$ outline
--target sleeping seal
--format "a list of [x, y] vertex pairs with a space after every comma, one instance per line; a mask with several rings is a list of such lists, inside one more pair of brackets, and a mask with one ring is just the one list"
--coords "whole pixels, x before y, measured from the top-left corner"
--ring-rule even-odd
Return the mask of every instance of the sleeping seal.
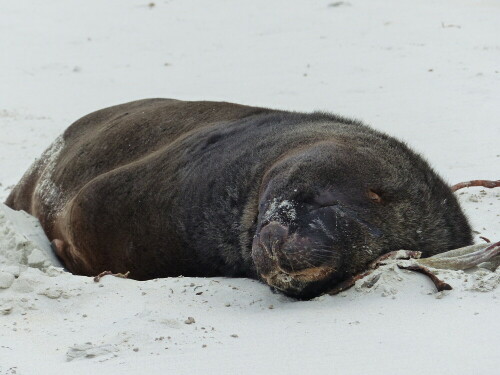
[[401, 142], [358, 122], [327, 113], [299, 113], [214, 102], [189, 102], [166, 99], [149, 99], [119, 105], [94, 112], [73, 123], [34, 164], [11, 193], [6, 202], [11, 208], [27, 211], [38, 218], [62, 261], [71, 272], [83, 275], [95, 275], [105, 270], [130, 273], [130, 277], [141, 280], [169, 276], [217, 276], [258, 278], [286, 294], [299, 298], [311, 298], [364, 269], [370, 261], [384, 253], [399, 249], [420, 250], [426, 256], [471, 244], [471, 228], [450, 189], [422, 158]]

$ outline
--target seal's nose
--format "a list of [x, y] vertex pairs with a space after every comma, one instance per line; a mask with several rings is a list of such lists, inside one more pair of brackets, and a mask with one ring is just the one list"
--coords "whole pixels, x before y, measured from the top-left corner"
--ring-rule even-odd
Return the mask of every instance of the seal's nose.
[[274, 258], [281, 249], [286, 241], [288, 234], [288, 228], [284, 226], [277, 222], [271, 222], [263, 227], [260, 232], [260, 241], [262, 246], [270, 257]]

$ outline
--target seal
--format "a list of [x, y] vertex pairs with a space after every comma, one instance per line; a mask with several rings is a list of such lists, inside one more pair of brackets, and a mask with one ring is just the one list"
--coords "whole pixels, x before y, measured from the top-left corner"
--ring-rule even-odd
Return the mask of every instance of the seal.
[[171, 276], [216, 276], [257, 278], [290, 296], [306, 299], [316, 296], [360, 271], [382, 254], [399, 249], [421, 251], [425, 257], [472, 243], [471, 229], [451, 190], [423, 159], [401, 142], [357, 121], [326, 113], [298, 113], [219, 102], [189, 102], [170, 99], [148, 99], [110, 107], [90, 114], [73, 123], [32, 166], [8, 197], [6, 204], [14, 209], [27, 211], [39, 219], [57, 254], [72, 273], [91, 276], [106, 270], [123, 273], [130, 271], [130, 277], [139, 280]]

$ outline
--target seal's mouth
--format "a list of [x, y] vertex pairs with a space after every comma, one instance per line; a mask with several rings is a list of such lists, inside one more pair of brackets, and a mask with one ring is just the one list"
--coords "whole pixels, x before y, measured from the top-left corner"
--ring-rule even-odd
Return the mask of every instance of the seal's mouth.
[[278, 270], [267, 275], [266, 276], [262, 275], [262, 276], [269, 284], [274, 285], [276, 280], [280, 283], [288, 283], [294, 280], [299, 282], [303, 282], [307, 283], [325, 279], [327, 277], [335, 270], [329, 267], [314, 267], [297, 272], [293, 272], [289, 273], [282, 270]]
[[334, 269], [326, 267], [318, 267], [305, 270], [295, 273], [289, 273], [281, 271], [275, 271], [266, 275], [261, 275], [264, 281], [270, 286], [279, 290], [285, 294], [292, 297], [306, 300], [317, 296], [324, 292], [335, 283], [333, 275], [335, 275]]
[[305, 292], [306, 289], [311, 289], [310, 285], [316, 285], [316, 289], [319, 284], [324, 284], [334, 270], [332, 268], [324, 267], [317, 267], [315, 268], [307, 269], [299, 272], [291, 273], [284, 272], [281, 270], [275, 271], [267, 275], [261, 275], [267, 284], [278, 289], [287, 294], [299, 298], [303, 298], [310, 294], [309, 292]]

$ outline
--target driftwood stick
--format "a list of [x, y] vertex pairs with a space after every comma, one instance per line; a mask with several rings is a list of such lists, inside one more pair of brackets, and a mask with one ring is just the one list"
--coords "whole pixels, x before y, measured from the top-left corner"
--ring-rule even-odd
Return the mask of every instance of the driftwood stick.
[[500, 242], [472, 245], [438, 254], [428, 258], [424, 258], [420, 259], [421, 252], [417, 251], [403, 250], [395, 251], [384, 254], [376, 259], [368, 265], [367, 270], [351, 277], [338, 284], [326, 293], [333, 295], [340, 293], [354, 286], [357, 281], [368, 276], [375, 270], [389, 261], [406, 260], [413, 259], [412, 264], [407, 265], [397, 264], [400, 269], [404, 269], [421, 273], [429, 277], [439, 291], [453, 289], [450, 285], [440, 279], [430, 271], [427, 267], [452, 270], [462, 270], [474, 267], [480, 264], [494, 259], [498, 259], [500, 255]]
[[353, 276], [343, 281], [335, 286], [326, 293], [330, 295], [335, 295], [340, 293], [350, 288], [355, 285], [356, 281], [364, 278], [372, 273], [376, 269], [380, 266], [385, 264], [386, 261], [391, 260], [400, 260], [417, 259], [421, 257], [421, 252], [417, 251], [403, 250], [394, 251], [384, 254], [368, 265], [368, 270]]
[[495, 257], [496, 255], [500, 255], [500, 241], [497, 242], [490, 245], [486, 248], [486, 251], [496, 251]]
[[479, 186], [483, 187], [490, 188], [500, 187], [500, 180], [470, 180], [472, 181], [467, 181], [455, 184], [456, 185], [451, 186], [452, 193], [458, 190], [463, 188], [475, 186]]
[[429, 277], [437, 288], [438, 292], [445, 290], [452, 290], [451, 286], [445, 282], [441, 280], [428, 269], [427, 268], [416, 264], [405, 266], [397, 264], [400, 269], [404, 269], [421, 273]]

